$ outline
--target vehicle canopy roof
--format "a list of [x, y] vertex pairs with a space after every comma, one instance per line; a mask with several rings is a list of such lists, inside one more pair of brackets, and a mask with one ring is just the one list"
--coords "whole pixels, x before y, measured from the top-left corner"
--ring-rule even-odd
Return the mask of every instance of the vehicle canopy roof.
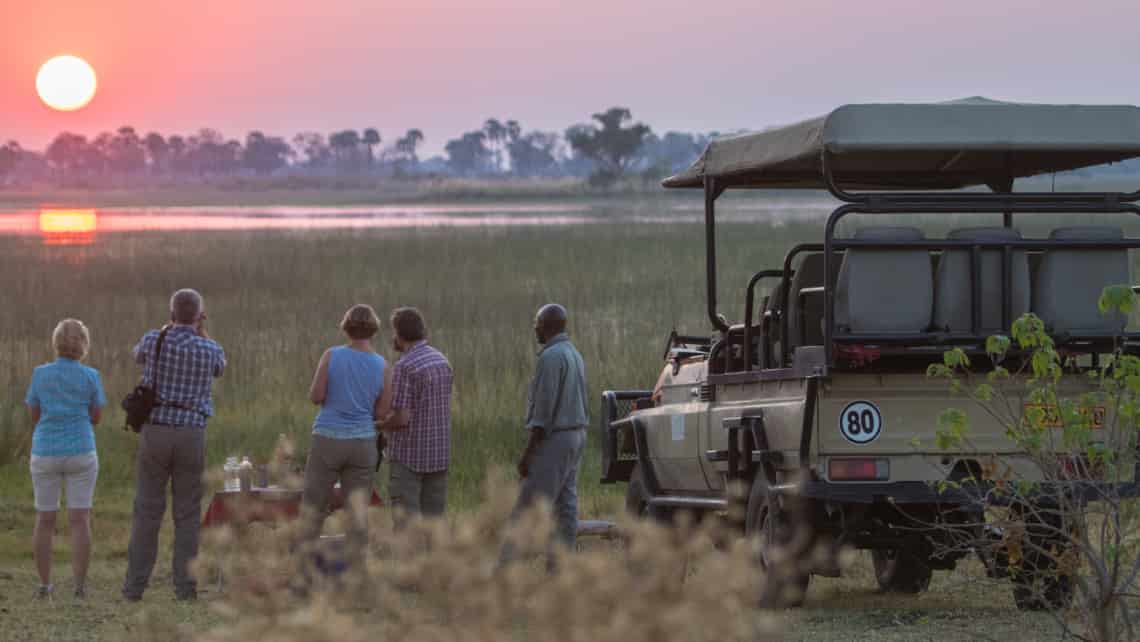
[[702, 187], [706, 176], [727, 187], [780, 188], [826, 188], [823, 158], [826, 153], [831, 174], [846, 188], [873, 190], [906, 189], [951, 189], [975, 185], [1008, 185], [1012, 179], [1103, 164], [1140, 156], [1140, 108], [1135, 106], [1051, 105], [1001, 102], [978, 97], [954, 101], [922, 104], [854, 104], [842, 106], [825, 116], [784, 127], [714, 139], [688, 170], [664, 180], [664, 187]]

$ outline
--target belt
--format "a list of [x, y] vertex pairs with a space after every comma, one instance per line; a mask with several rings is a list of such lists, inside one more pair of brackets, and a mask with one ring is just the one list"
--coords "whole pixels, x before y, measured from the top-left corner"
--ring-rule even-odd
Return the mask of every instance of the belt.
[[571, 427], [555, 427], [548, 432], [553, 433], [564, 432], [571, 431], [582, 430], [586, 430], [587, 426], [573, 426]]

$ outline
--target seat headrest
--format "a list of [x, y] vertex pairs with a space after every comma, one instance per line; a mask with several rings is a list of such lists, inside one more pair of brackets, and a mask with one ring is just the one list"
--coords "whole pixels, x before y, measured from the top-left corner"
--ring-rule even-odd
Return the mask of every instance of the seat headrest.
[[1073, 226], [1058, 228], [1053, 230], [1050, 235], [1050, 239], [1085, 240], [1116, 240], [1123, 239], [1124, 235], [1122, 229], [1118, 227], [1108, 226]]

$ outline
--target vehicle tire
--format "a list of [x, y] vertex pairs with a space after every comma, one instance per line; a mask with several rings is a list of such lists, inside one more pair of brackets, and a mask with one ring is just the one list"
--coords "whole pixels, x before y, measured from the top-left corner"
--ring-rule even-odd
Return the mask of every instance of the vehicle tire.
[[757, 560], [764, 574], [760, 591], [759, 601], [761, 606], [781, 608], [801, 606], [805, 599], [811, 576], [808, 559], [812, 544], [811, 529], [799, 511], [799, 501], [792, 497], [785, 497], [782, 505], [775, 496], [769, 493], [767, 481], [761, 473], [753, 482], [749, 495], [746, 513], [745, 532], [749, 538], [754, 538], [757, 552]]
[[[1039, 517], [1026, 517], [1026, 537], [1028, 541], [1022, 546], [1023, 556], [1019, 568], [1012, 569], [1010, 574], [1013, 585], [1013, 595], [1017, 609], [1025, 611], [1055, 611], [1067, 609], [1072, 604], [1074, 589], [1071, 576], [1059, 571], [1057, 558], [1069, 543], [1057, 538], [1055, 534], [1060, 525], [1061, 518], [1046, 511], [1039, 510], [1027, 513]], [[1055, 523], [1043, 527], [1042, 521]]]
[[872, 550], [872, 560], [879, 588], [884, 592], [910, 594], [916, 594], [928, 590], [933, 571], [926, 561], [907, 549]]
[[627, 512], [631, 515], [643, 519], [650, 519], [665, 524], [672, 524], [674, 515], [672, 510], [668, 508], [651, 506], [648, 501], [650, 496], [646, 488], [641, 471], [641, 466], [639, 462], [632, 468], [627, 487], [625, 503]]

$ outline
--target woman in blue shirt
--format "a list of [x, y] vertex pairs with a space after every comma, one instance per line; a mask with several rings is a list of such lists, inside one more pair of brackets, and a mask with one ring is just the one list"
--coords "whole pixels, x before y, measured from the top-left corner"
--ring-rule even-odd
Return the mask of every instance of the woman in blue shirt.
[[56, 361], [35, 368], [26, 398], [26, 404], [35, 423], [30, 462], [37, 518], [33, 538], [34, 555], [41, 584], [36, 595], [41, 598], [50, 598], [54, 592], [51, 580], [52, 543], [61, 490], [65, 486], [72, 537], [72, 569], [75, 582], [74, 592], [77, 599], [86, 597], [85, 581], [91, 550], [90, 513], [98, 470], [93, 426], [99, 423], [106, 400], [98, 371], [81, 363], [91, 345], [88, 329], [80, 320], [66, 319], [58, 324], [51, 337], [58, 357]]
[[[310, 388], [310, 400], [321, 408], [313, 425], [313, 435], [306, 466], [303, 499], [309, 513], [303, 539], [311, 542], [319, 536], [334, 484], [338, 479], [345, 497], [361, 493], [366, 505], [373, 491], [373, 481], [377, 460], [375, 420], [377, 410], [390, 393], [389, 372], [383, 357], [376, 353], [370, 342], [379, 329], [379, 319], [370, 305], [357, 304], [348, 310], [339, 326], [349, 340], [348, 344], [331, 348], [322, 355]], [[355, 557], [361, 553], [367, 538], [367, 517], [360, 515], [353, 518], [346, 543], [350, 554]]]

